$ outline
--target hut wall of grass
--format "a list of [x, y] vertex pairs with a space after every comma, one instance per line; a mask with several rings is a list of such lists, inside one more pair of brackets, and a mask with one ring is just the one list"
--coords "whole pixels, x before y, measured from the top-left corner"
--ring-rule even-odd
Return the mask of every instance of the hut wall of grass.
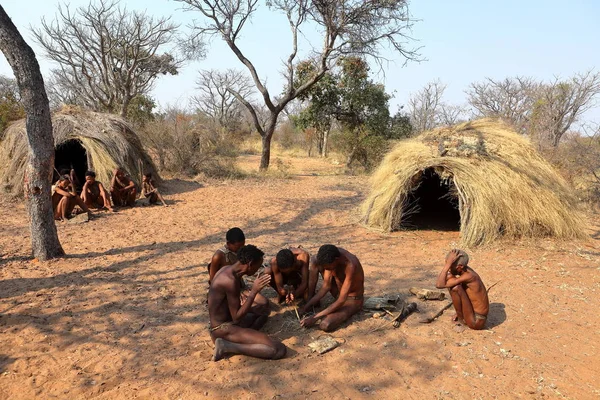
[[[160, 180], [152, 160], [143, 149], [139, 139], [129, 124], [121, 118], [115, 115], [84, 111], [74, 108], [65, 108], [53, 114], [52, 119], [55, 148], [55, 165], [57, 169], [73, 166], [82, 183], [86, 168], [95, 171], [98, 180], [108, 186], [115, 168], [122, 167], [139, 186], [142, 172], [151, 172], [156, 180]], [[5, 131], [0, 142], [0, 191], [13, 196], [21, 196], [23, 192], [23, 180], [28, 154], [28, 148], [25, 123], [25, 119], [13, 122]]]
[[498, 121], [483, 119], [454, 126], [437, 129], [398, 143], [386, 156], [371, 178], [371, 190], [361, 209], [364, 224], [385, 231], [420, 228], [429, 229], [446, 229], [459, 228], [463, 244], [473, 246], [489, 243], [501, 237], [537, 237], [584, 238], [583, 219], [577, 200], [563, 178], [535, 150], [526, 138], [512, 131], [509, 127]]

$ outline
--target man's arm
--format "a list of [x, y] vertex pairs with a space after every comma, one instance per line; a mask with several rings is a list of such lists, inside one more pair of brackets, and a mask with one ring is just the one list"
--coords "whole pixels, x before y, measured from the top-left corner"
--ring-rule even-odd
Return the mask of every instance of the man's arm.
[[225, 259], [225, 258], [224, 254], [220, 251], [216, 251], [213, 256], [210, 263], [209, 277], [209, 281], [213, 282], [212, 281], [217, 272], [221, 269], [224, 263]]
[[135, 187], [135, 184], [132, 179], [126, 178], [129, 182], [122, 190], [124, 191], [129, 190]]
[[268, 275], [262, 275], [255, 280], [244, 304], [240, 305], [240, 282], [238, 279], [234, 279], [234, 283], [227, 286], [226, 292], [228, 305], [233, 322], [234, 323], [238, 323], [250, 310], [256, 296], [265, 286], [269, 284], [271, 277]]
[[271, 261], [271, 271], [273, 274], [275, 280], [276, 288], [277, 291], [280, 296], [286, 296], [287, 292], [284, 286], [283, 282], [283, 278], [278, 268], [277, 263], [275, 258], [274, 257]]
[[335, 302], [325, 309], [318, 313], [313, 317], [316, 319], [321, 318], [334, 312], [338, 310], [346, 301], [352, 285], [356, 268], [350, 261], [346, 267], [345, 274], [345, 278], [343, 283], [338, 297]]
[[437, 285], [436, 283], [436, 288], [440, 289], [447, 288], [451, 288], [460, 284], [468, 282], [473, 278], [473, 275], [468, 271], [467, 271], [463, 273], [457, 278], [452, 276], [453, 277], [448, 278], [448, 276], [445, 280], [445, 282], [443, 285], [439, 285], [439, 280]]
[[113, 173], [113, 177], [111, 181], [110, 187], [111, 191], [114, 191], [116, 189], [117, 177], [117, 171], [116, 169]]
[[61, 194], [62, 196], [69, 197], [74, 197], [74, 195], [69, 191], [67, 191], [57, 186], [55, 189], [55, 192]]
[[323, 284], [319, 292], [314, 295], [302, 308], [302, 312], [304, 312], [317, 303], [330, 291], [331, 287], [332, 272], [328, 270], [325, 270], [323, 276]]
[[302, 262], [301, 277], [301, 282], [297, 289], [295, 290], [294, 295], [295, 299], [301, 298], [304, 294], [308, 287], [309, 275], [309, 256], [306, 252], [306, 259], [300, 261]]

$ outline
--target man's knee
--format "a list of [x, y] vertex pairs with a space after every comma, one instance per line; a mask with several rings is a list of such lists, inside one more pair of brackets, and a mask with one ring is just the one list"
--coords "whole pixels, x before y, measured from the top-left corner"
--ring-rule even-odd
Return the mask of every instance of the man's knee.
[[277, 342], [275, 348], [275, 352], [273, 358], [274, 359], [276, 360], [284, 358], [286, 355], [287, 349], [285, 345], [283, 343]]
[[326, 332], [330, 332], [334, 330], [335, 328], [334, 324], [330, 321], [326, 319], [325, 319], [319, 324], [319, 328], [324, 331]]
[[449, 289], [450, 292], [457, 293], [462, 289], [462, 286], [461, 285], [457, 285]]

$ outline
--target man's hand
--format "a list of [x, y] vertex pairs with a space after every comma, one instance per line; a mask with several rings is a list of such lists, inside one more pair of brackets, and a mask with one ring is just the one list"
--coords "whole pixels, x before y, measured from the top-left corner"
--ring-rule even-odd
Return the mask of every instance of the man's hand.
[[264, 274], [266, 275], [262, 275], [255, 279], [255, 280], [252, 286], [251, 291], [255, 294], [257, 294], [263, 289], [270, 283], [271, 277], [270, 275]]
[[446, 265], [449, 266], [453, 265], [458, 259], [460, 256], [459, 250], [455, 249], [452, 249], [448, 255], [446, 261]]
[[317, 319], [313, 317], [305, 317], [307, 318], [302, 319], [300, 323], [302, 327], [310, 327], [314, 325], [317, 321]]
[[294, 294], [291, 292], [289, 292], [286, 296], [286, 304], [290, 304], [294, 302], [295, 298]]

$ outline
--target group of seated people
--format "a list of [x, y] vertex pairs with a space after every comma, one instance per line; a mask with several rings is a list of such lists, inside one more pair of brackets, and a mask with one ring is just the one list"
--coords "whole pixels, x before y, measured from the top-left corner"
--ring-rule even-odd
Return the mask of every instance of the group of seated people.
[[[233, 228], [226, 232], [226, 244], [215, 252], [208, 266], [209, 278], [208, 305], [210, 323], [209, 330], [211, 338], [215, 345], [213, 360], [217, 361], [228, 355], [238, 354], [267, 359], [280, 359], [286, 356], [286, 345], [260, 331], [270, 315], [269, 300], [259, 293], [269, 285], [276, 291], [278, 302], [296, 306], [297, 301], [303, 305], [297, 309], [302, 327], [316, 326], [327, 333], [333, 331], [363, 308], [364, 274], [361, 263], [355, 255], [344, 249], [331, 244], [325, 244], [319, 248], [316, 257], [312, 257], [302, 246], [285, 248], [263, 266], [264, 252], [253, 245], [246, 245], [244, 232], [239, 228]], [[489, 309], [487, 292], [479, 276], [468, 265], [468, 256], [464, 251], [456, 249], [447, 254], [445, 265], [437, 278], [436, 287], [449, 289], [456, 314], [453, 320], [467, 325], [473, 329], [483, 329]], [[319, 311], [315, 311], [327, 293], [331, 293], [336, 301]], [[251, 286], [247, 286], [243, 277], [255, 275], [262, 268]], [[319, 275], [323, 280], [321, 288], [316, 291]]]
[[[85, 173], [85, 182], [81, 188], [74, 171], [63, 171], [52, 189], [52, 202], [55, 220], [65, 220], [69, 218], [77, 205], [83, 212], [91, 213], [90, 209], [104, 209], [114, 211], [113, 207], [134, 206], [137, 198], [138, 191], [134, 182], [121, 168], [116, 168], [113, 173], [109, 192], [102, 183], [96, 180], [96, 172], [89, 170]], [[148, 199], [149, 204], [155, 204], [160, 200], [164, 206], [167, 206], [154, 181], [151, 173], [144, 173], [142, 187], [142, 196]]]

